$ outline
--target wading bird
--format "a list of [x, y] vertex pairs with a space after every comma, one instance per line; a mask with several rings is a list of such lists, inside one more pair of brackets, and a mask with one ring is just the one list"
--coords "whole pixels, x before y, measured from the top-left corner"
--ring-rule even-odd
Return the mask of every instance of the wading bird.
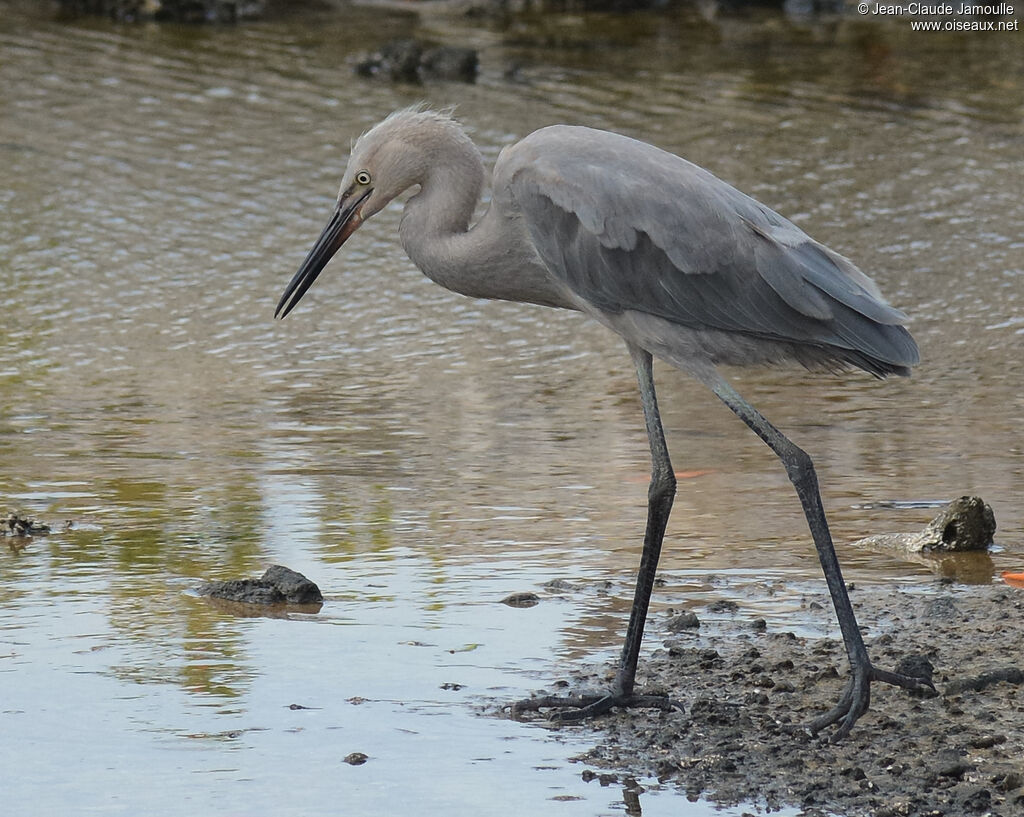
[[829, 531], [811, 459], [741, 397], [717, 371], [717, 364], [751, 365], [795, 362], [815, 371], [858, 367], [876, 376], [907, 375], [919, 355], [902, 313], [886, 303], [875, 284], [847, 259], [810, 238], [790, 221], [690, 162], [645, 143], [610, 132], [561, 124], [543, 128], [501, 151], [493, 171], [491, 204], [475, 226], [469, 224], [485, 185], [482, 156], [460, 125], [449, 114], [412, 108], [392, 114], [355, 141], [332, 217], [282, 295], [275, 314], [283, 318], [293, 309], [335, 253], [360, 225], [409, 188], [419, 189], [406, 203], [398, 234], [409, 257], [431, 280], [460, 294], [579, 310], [624, 338], [636, 368], [652, 459], [647, 525], [632, 610], [620, 663], [611, 690], [602, 694], [528, 699], [512, 708], [553, 708], [557, 719], [572, 720], [628, 706], [675, 707], [678, 702], [633, 691], [641, 643], [660, 550], [677, 486], [657, 406], [651, 356], [660, 358], [704, 383], [779, 456], [799, 496], [832, 598], [851, 666], [851, 676], [835, 708], [807, 725], [812, 733], [838, 722], [834, 739], [842, 739], [867, 709], [873, 680], [913, 689], [930, 683], [872, 665], [852, 609]]

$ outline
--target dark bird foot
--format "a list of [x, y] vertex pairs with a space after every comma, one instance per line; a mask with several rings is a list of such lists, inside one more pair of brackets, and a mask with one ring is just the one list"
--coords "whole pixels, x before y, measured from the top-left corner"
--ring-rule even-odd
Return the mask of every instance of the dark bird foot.
[[572, 722], [602, 715], [615, 708], [654, 708], [667, 711], [684, 709], [683, 704], [666, 696], [656, 695], [606, 693], [602, 694], [574, 696], [546, 696], [521, 700], [511, 704], [509, 708], [511, 717], [515, 719], [525, 712], [546, 709], [557, 710], [550, 714], [550, 720], [557, 722]]
[[879, 681], [912, 690], [926, 688], [935, 689], [934, 684], [928, 679], [878, 669], [869, 663], [865, 666], [854, 668], [853, 675], [844, 690], [837, 705], [830, 711], [808, 724], [806, 728], [813, 735], [832, 724], [840, 723], [830, 742], [836, 743], [844, 739], [850, 732], [856, 721], [867, 711], [870, 700], [870, 685], [872, 681]]

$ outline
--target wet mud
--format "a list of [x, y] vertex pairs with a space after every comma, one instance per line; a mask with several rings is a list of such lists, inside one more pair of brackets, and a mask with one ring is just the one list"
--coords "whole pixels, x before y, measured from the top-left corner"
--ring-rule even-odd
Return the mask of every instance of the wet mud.
[[[829, 729], [813, 737], [801, 726], [832, 707], [846, 682], [847, 660], [841, 640], [798, 636], [739, 613], [714, 627], [677, 627], [678, 611], [651, 620], [649, 632], [662, 635], [665, 646], [642, 659], [638, 684], [645, 692], [670, 694], [686, 703], [684, 712], [618, 711], [583, 725], [551, 727], [593, 731], [594, 747], [579, 757], [585, 778], [619, 782], [647, 778], [724, 805], [751, 803], [762, 809], [796, 806], [806, 815], [990, 815], [1005, 817], [1024, 814], [1024, 591], [1004, 585], [960, 587], [940, 583], [938, 591], [929, 595], [886, 587], [855, 588], [851, 594], [873, 661], [880, 667], [914, 673], [931, 672], [937, 691], [909, 691], [874, 683], [871, 707], [844, 742], [831, 744]], [[610, 680], [609, 672], [577, 672], [559, 683], [572, 688], [595, 689]], [[829, 598], [824, 594], [803, 599], [808, 620], [831, 615]]]

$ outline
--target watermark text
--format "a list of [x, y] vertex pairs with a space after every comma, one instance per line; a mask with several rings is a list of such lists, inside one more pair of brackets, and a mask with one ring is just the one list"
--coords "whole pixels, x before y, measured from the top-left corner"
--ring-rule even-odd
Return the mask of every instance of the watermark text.
[[[1019, 19], [1005, 19], [1014, 16], [1015, 6], [1006, 2], [981, 4], [964, 1], [931, 3], [925, 2], [913, 2], [897, 4], [861, 1], [857, 6], [858, 14], [882, 17], [910, 17], [933, 18], [911, 21], [911, 29], [917, 31], [1019, 31]], [[979, 17], [1004, 19], [970, 19]]]

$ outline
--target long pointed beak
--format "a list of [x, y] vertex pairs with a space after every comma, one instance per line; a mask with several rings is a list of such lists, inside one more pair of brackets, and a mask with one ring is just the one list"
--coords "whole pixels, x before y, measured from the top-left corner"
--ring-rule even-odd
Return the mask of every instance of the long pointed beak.
[[287, 286], [275, 310], [275, 318], [284, 318], [293, 309], [317, 278], [326, 265], [363, 221], [359, 208], [373, 190], [369, 190], [352, 202], [340, 201], [333, 215], [314, 245]]

